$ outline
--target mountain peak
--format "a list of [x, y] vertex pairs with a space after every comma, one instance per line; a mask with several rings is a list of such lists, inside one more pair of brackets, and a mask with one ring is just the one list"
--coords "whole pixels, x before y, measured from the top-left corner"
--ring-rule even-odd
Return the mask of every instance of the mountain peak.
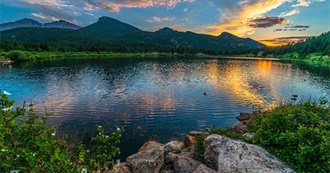
[[228, 32], [223, 32], [217, 37], [237, 37], [237, 36], [232, 34]]
[[43, 27], [48, 28], [58, 28], [73, 29], [75, 30], [80, 28], [80, 26], [78, 26], [67, 21], [63, 20], [58, 20], [60, 21], [54, 21], [50, 23], [45, 23], [43, 26]]
[[168, 27], [163, 27], [165, 28], [162, 28], [156, 31], [155, 33], [168, 34], [176, 33], [177, 31], [174, 30]]
[[23, 18], [23, 19], [18, 20], [14, 22], [11, 22], [0, 24], [0, 31], [12, 29], [16, 28], [25, 27], [42, 27], [42, 24], [41, 23], [36, 21], [32, 19], [27, 18]]
[[93, 35], [98, 38], [102, 39], [115, 37], [116, 36], [125, 34], [138, 32], [142, 32], [141, 30], [133, 26], [110, 17], [103, 16], [99, 18], [97, 22], [83, 28], [80, 30], [82, 31], [89, 34]]

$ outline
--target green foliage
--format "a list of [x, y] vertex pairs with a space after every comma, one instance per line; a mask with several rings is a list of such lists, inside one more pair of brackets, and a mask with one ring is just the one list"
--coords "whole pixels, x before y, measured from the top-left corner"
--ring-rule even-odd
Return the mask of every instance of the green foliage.
[[195, 138], [195, 156], [197, 159], [201, 159], [201, 161], [204, 157], [205, 148], [204, 147], [204, 141], [206, 137], [206, 135], [197, 135]]
[[294, 104], [287, 104], [274, 109], [274, 110], [262, 116], [257, 116], [252, 119], [251, 129], [255, 134], [253, 142], [266, 148], [270, 152], [282, 160], [290, 165], [299, 172], [330, 172], [330, 110], [329, 106], [325, 100], [322, 99], [318, 102], [307, 101]]
[[11, 50], [13, 51], [9, 51], [6, 56], [12, 60], [15, 61], [24, 61], [29, 60], [29, 59], [28, 55], [24, 52], [20, 50]]
[[14, 103], [13, 100], [8, 99], [7, 95], [3, 94], [0, 101], [0, 158], [0, 172], [9, 172], [15, 170], [22, 172], [80, 172], [111, 169], [115, 163], [114, 158], [120, 152], [118, 147], [116, 146], [120, 141], [122, 130], [118, 129], [109, 136], [105, 134], [103, 129], [100, 125], [98, 128], [99, 134], [95, 137], [92, 138], [93, 146], [91, 150], [85, 150], [82, 145], [75, 149], [70, 148], [66, 142], [56, 138], [56, 128], [47, 126], [46, 123], [47, 117], [52, 114], [47, 114], [44, 116], [40, 116], [34, 112], [32, 103], [29, 105], [27, 109], [18, 107], [14, 110], [11, 110]]

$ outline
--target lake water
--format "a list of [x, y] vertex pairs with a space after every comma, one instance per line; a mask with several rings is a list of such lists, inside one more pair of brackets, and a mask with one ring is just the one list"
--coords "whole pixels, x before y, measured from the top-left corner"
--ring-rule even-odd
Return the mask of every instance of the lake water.
[[286, 63], [274, 60], [237, 58], [233, 59], [223, 58], [215, 59], [203, 58], [76, 58], [30, 62], [15, 64], [11, 67], [5, 66], [0, 66], [0, 89], [12, 93], [11, 98], [16, 100], [16, 106], [21, 106], [24, 100], [34, 103], [36, 111], [42, 113], [45, 109], [54, 112], [55, 116], [49, 119], [49, 123], [59, 125], [59, 131], [76, 132], [84, 141], [96, 132], [95, 124], [103, 126], [108, 133], [119, 127], [124, 128], [121, 146], [122, 154], [120, 158], [124, 159], [129, 155], [137, 151], [140, 146], [150, 138], [163, 142], [173, 139], [183, 140], [184, 135], [193, 130], [204, 130], [210, 126], [225, 127], [233, 125], [238, 122], [235, 117], [241, 112], [250, 112], [257, 109], [267, 108], [282, 100], [290, 100], [293, 94], [298, 95], [298, 99], [317, 99], [324, 97], [330, 100], [330, 67], [312, 66], [301, 63]]

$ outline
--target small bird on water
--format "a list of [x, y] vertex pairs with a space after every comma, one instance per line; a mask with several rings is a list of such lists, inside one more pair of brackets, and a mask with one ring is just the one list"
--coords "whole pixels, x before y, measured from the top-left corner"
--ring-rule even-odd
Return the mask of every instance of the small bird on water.
[[205, 95], [203, 96], [206, 96], [206, 92], [202, 93]]

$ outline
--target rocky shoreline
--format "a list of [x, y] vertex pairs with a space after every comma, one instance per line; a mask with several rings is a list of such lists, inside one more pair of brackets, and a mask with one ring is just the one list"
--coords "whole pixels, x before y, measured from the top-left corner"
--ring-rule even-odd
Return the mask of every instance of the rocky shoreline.
[[[165, 144], [159, 143], [155, 141], [148, 141], [140, 148], [138, 152], [128, 157], [124, 163], [120, 163], [115, 166], [114, 170], [108, 171], [110, 173], [218, 173], [230, 173], [234, 172], [241, 173], [262, 173], [266, 172], [271, 173], [295, 173], [292, 169], [262, 148], [239, 140], [232, 139], [228, 137], [209, 133], [208, 131], [200, 132], [193, 131], [186, 135], [183, 141], [171, 141]], [[237, 119], [241, 121], [236, 125], [228, 128], [234, 131], [243, 134], [247, 132], [250, 125], [251, 116], [258, 115], [262, 112], [253, 112], [252, 114], [246, 113], [241, 113]], [[196, 139], [200, 136], [204, 136], [205, 140], [203, 142], [203, 151], [202, 153], [196, 149]]]

